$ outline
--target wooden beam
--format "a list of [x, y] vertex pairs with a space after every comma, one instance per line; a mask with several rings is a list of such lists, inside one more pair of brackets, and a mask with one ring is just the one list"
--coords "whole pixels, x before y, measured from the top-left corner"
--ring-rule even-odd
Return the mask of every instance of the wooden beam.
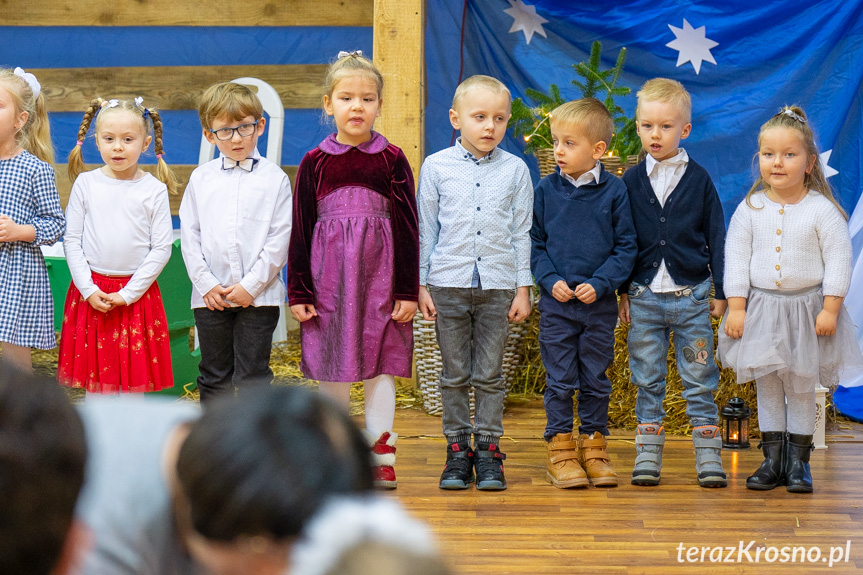
[[425, 107], [424, 102], [423, 60], [424, 56], [424, 0], [374, 0], [374, 31], [373, 48], [374, 60], [383, 75], [385, 83], [382, 112], [375, 126], [390, 141], [403, 149], [413, 168], [416, 180], [424, 155], [424, 134], [423, 115]]
[[236, 65], [232, 66], [206, 66], [75, 68], [40, 69], [28, 70], [38, 77], [43, 87], [47, 109], [53, 112], [82, 112], [93, 97], [131, 99], [142, 95], [146, 104], [161, 110], [193, 110], [197, 108], [199, 98], [204, 89], [215, 83], [248, 76], [261, 79], [272, 85], [279, 94], [286, 108], [316, 108], [321, 105], [322, 83], [327, 65]]
[[2, 8], [2, 24], [6, 26], [199, 26], [228, 27], [251, 26], [371, 26], [373, 19], [373, 0], [247, 0], [240, 2], [229, 0], [211, 0], [207, 2], [196, 0], [86, 0], [3, 0], [0, 4]]
[[[181, 184], [179, 194], [169, 196], [172, 215], [177, 215], [184, 190], [187, 184], [192, 171], [198, 166], [195, 165], [172, 165], [171, 167], [174, 171]], [[65, 210], [71, 192], [72, 182], [68, 177], [66, 164], [54, 164], [56, 186], [60, 197], [62, 208]], [[297, 166], [282, 166], [282, 168], [288, 175], [293, 188], [296, 179]], [[140, 165], [141, 169], [155, 175], [156, 171], [156, 165]], [[89, 164], [85, 166], [85, 170], [91, 170], [101, 167], [101, 164]]]

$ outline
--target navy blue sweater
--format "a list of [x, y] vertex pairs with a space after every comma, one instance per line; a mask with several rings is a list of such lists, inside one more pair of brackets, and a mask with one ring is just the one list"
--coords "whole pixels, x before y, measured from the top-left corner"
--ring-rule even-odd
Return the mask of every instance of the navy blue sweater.
[[563, 279], [571, 289], [582, 283], [588, 283], [595, 289], [597, 298], [613, 293], [630, 275], [637, 250], [636, 237], [626, 188], [620, 179], [601, 168], [599, 182], [577, 187], [565, 180], [556, 172], [544, 178], [537, 186], [534, 193], [533, 223], [531, 231], [531, 271], [543, 291], [550, 294], [555, 283]]
[[718, 194], [707, 171], [690, 158], [686, 169], [680, 181], [661, 207], [652, 188], [643, 162], [624, 173], [623, 180], [627, 187], [634, 221], [637, 232], [638, 253], [632, 275], [619, 291], [623, 294], [631, 282], [647, 285], [652, 281], [662, 260], [675, 283], [679, 285], [694, 285], [707, 279], [712, 273], [716, 299], [725, 299], [723, 288], [725, 228], [724, 214]]

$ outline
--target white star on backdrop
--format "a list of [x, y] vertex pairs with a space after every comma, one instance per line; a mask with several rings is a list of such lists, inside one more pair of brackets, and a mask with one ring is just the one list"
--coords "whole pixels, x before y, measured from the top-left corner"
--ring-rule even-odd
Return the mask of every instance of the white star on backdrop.
[[531, 5], [527, 5], [521, 0], [508, 0], [511, 6], [503, 11], [512, 17], [514, 21], [508, 33], [513, 33], [521, 31], [525, 34], [526, 42], [529, 45], [535, 32], [536, 33], [546, 38], [548, 37], [542, 26], [543, 23], [548, 23], [548, 20], [537, 14], [535, 6]]
[[676, 37], [673, 41], [669, 42], [666, 46], [679, 51], [677, 67], [687, 62], [691, 62], [697, 75], [699, 75], [702, 61], [707, 61], [716, 65], [716, 63], [709, 49], [719, 46], [717, 42], [706, 38], [705, 26], [694, 29], [685, 18], [683, 19], [683, 28], [677, 28], [669, 24], [669, 27]]
[[829, 160], [832, 153], [832, 149], [821, 153], [819, 156], [819, 161], [821, 165], [822, 171], [826, 179], [838, 174], [839, 172], [833, 168], [828, 165]]

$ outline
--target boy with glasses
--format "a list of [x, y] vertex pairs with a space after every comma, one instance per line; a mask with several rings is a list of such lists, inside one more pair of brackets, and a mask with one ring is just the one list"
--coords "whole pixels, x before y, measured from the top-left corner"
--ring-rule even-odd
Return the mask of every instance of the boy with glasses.
[[217, 147], [221, 156], [197, 168], [192, 173], [180, 207], [182, 253], [193, 288], [191, 300], [201, 351], [200, 374], [197, 381], [203, 403], [221, 394], [233, 395], [235, 388], [270, 385], [273, 375], [269, 367], [272, 337], [287, 293], [280, 272], [286, 263], [292, 218], [292, 195], [288, 177], [280, 167], [260, 155], [255, 144], [266, 128], [262, 105], [256, 95], [243, 85], [227, 82], [211, 86], [202, 95], [199, 114], [205, 138]]

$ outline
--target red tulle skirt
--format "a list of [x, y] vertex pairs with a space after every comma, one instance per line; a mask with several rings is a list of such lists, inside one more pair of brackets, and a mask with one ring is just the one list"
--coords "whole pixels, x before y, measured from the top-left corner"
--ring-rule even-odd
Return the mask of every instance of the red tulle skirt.
[[[114, 308], [105, 313], [95, 310], [82, 296], [78, 289], [71, 282], [66, 298], [59, 350], [58, 379], [63, 386], [82, 388], [91, 393], [110, 394], [157, 391], [173, 386], [168, 327], [159, 287], [155, 281], [143, 296], [133, 304]], [[117, 292], [128, 283], [132, 276], [106, 276], [92, 272], [92, 278], [97, 287], [107, 294]]]

